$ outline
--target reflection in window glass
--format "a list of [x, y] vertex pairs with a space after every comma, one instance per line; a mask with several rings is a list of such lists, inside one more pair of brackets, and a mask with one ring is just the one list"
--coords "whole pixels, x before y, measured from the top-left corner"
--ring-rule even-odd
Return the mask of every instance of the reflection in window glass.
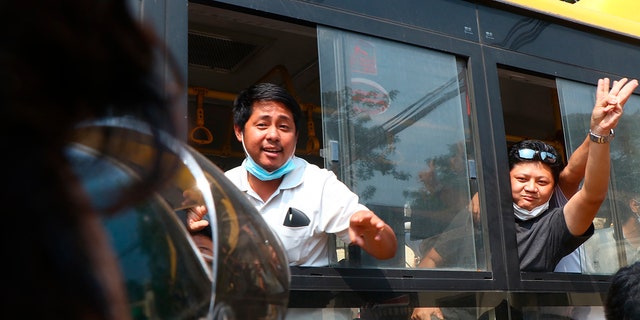
[[524, 307], [522, 317], [524, 319], [577, 319], [592, 320], [605, 319], [604, 312], [604, 308], [601, 306], [546, 306], [542, 307], [539, 306], [535, 307]]
[[[637, 124], [640, 120], [640, 97], [634, 94], [625, 105], [624, 114], [620, 120], [616, 129], [616, 137], [611, 143], [612, 166], [611, 181], [611, 188], [608, 196], [594, 220], [595, 234], [581, 247], [581, 265], [582, 273], [595, 274], [612, 274], [620, 267], [640, 259], [640, 206], [636, 206], [634, 200], [640, 198], [640, 133], [637, 129]], [[595, 100], [595, 86], [558, 79], [557, 84], [559, 95], [567, 149], [574, 150], [583, 142], [589, 129], [590, 117]]]
[[[331, 170], [360, 196], [360, 200], [393, 227], [400, 242], [396, 258], [386, 261], [376, 261], [358, 248], [345, 248], [339, 244], [338, 259], [350, 266], [427, 267], [478, 270], [486, 269], [481, 224], [470, 212], [470, 202], [476, 191], [474, 151], [470, 140], [470, 108], [467, 95], [466, 64], [453, 55], [352, 33], [319, 27], [318, 34], [323, 115], [324, 153], [326, 167]], [[428, 254], [434, 251], [433, 260]]]

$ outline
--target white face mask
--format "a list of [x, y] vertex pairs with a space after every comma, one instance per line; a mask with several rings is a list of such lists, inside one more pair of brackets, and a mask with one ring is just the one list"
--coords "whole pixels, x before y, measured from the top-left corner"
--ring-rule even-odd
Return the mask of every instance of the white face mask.
[[536, 217], [548, 209], [549, 205], [549, 201], [547, 201], [547, 202], [537, 207], [532, 210], [527, 210], [520, 207], [515, 203], [513, 203], [514, 213], [514, 214], [518, 219], [523, 220], [528, 220]]

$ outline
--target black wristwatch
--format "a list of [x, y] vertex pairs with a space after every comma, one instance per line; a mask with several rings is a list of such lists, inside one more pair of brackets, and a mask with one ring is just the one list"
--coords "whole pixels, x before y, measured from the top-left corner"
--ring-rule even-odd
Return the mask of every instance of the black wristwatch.
[[607, 136], [599, 135], [594, 133], [590, 130], [589, 129], [589, 134], [590, 140], [596, 143], [600, 144], [604, 144], [610, 142], [615, 136], [614, 130], [610, 128], [610, 134]]

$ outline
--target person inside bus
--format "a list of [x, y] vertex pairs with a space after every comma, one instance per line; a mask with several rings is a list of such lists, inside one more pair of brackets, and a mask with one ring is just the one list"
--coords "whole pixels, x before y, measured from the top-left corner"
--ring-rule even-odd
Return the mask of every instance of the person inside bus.
[[[156, 73], [157, 53], [166, 53], [164, 46], [151, 29], [143, 26], [131, 14], [128, 1], [118, 0], [98, 1], [71, 0], [63, 2], [45, 1], [1, 1], [0, 9], [0, 117], [4, 122], [2, 126], [2, 145], [6, 152], [3, 180], [8, 186], [3, 192], [3, 255], [5, 259], [2, 304], [3, 313], [39, 319], [131, 319], [130, 308], [119, 263], [103, 225], [102, 214], [93, 205], [66, 153], [77, 124], [112, 114], [135, 116], [152, 128], [173, 134], [177, 132], [171, 96], [165, 93], [163, 81]], [[113, 208], [129, 207], [157, 191], [172, 176], [167, 167], [153, 166], [147, 176], [142, 176]], [[158, 143], [150, 163], [163, 156], [166, 147]]]
[[[464, 267], [468, 260], [475, 256], [473, 245], [468, 244], [473, 238], [468, 235], [468, 229], [462, 233], [458, 230], [448, 231], [440, 235], [444, 239], [435, 247], [429, 247], [424, 257], [417, 266], [420, 268]], [[550, 207], [559, 207], [568, 202], [567, 198], [575, 194], [584, 175], [588, 149], [588, 136], [586, 141], [577, 148], [569, 159], [568, 163], [561, 172], [550, 201]], [[476, 319], [475, 310], [471, 309], [457, 308], [442, 309], [435, 307], [414, 308], [411, 319], [430, 319], [431, 314], [437, 319]], [[479, 205], [478, 193], [475, 193], [468, 205], [466, 216], [470, 218], [466, 221], [471, 221], [470, 216], [474, 221], [478, 221], [480, 212]], [[437, 250], [444, 242], [449, 246], [457, 250]], [[550, 312], [575, 313], [572, 307], [567, 311], [554, 309]], [[578, 255], [576, 250], [572, 255]], [[568, 265], [573, 268], [573, 263]], [[570, 256], [566, 256], [562, 261]], [[578, 311], [583, 312], [583, 308]], [[465, 212], [461, 211], [458, 215]]]
[[608, 227], [597, 230], [595, 236], [594, 245], [589, 247], [589, 252], [595, 259], [585, 259], [583, 269], [590, 273], [604, 273], [616, 271], [620, 267], [619, 260], [620, 250], [623, 250], [627, 261], [630, 262], [640, 260], [640, 213], [637, 212], [639, 205], [635, 198], [639, 198], [636, 193], [634, 198], [634, 196], [625, 195], [624, 192], [617, 192], [615, 204], [616, 212], [616, 219], [611, 219]]
[[[420, 181], [424, 187], [413, 195], [414, 200], [410, 203], [411, 211], [411, 221], [410, 240], [418, 239], [419, 243], [416, 247], [416, 267], [435, 267], [435, 265], [424, 265], [430, 261], [422, 259], [422, 253], [428, 252], [439, 237], [445, 237], [451, 241], [458, 236], [455, 246], [458, 250], [452, 250], [442, 253], [453, 255], [461, 259], [443, 257], [438, 267], [451, 267], [469, 269], [483, 268], [484, 264], [474, 253], [482, 249], [477, 247], [482, 245], [477, 194], [469, 202], [469, 180], [466, 173], [466, 163], [464, 153], [464, 142], [459, 142], [449, 146], [450, 152], [437, 158], [428, 160], [428, 169], [420, 172], [419, 177]], [[476, 235], [475, 239], [464, 236], [471, 233]]]
[[[550, 206], [550, 201], [560, 176], [561, 166], [558, 153], [552, 146], [537, 140], [525, 140], [513, 145], [509, 151], [510, 177], [516, 226], [516, 234], [521, 271], [544, 272], [551, 272], [562, 258], [576, 249], [593, 234], [593, 220], [606, 196], [609, 181], [610, 157], [609, 143], [627, 100], [638, 85], [638, 81], [624, 78], [615, 82], [610, 89], [610, 79], [606, 78], [598, 80], [596, 100], [591, 116], [588, 151], [579, 154], [586, 155], [584, 180], [583, 187], [570, 197], [564, 206], [558, 207]], [[438, 266], [440, 252], [451, 246], [444, 237], [422, 259], [431, 259], [430, 264]], [[427, 319], [433, 314], [442, 317], [442, 311], [437, 308], [415, 308], [411, 319]]]
[[559, 176], [561, 168], [557, 153], [553, 147], [545, 144], [524, 142], [514, 145], [509, 152], [509, 162], [516, 227], [516, 232], [520, 262], [520, 270], [527, 271], [548, 272], [553, 271], [561, 258], [573, 251], [593, 234], [593, 220], [607, 194], [611, 161], [609, 144], [624, 109], [624, 105], [638, 85], [638, 81], [625, 78], [615, 81], [611, 87], [608, 78], [598, 80], [595, 105], [591, 114], [588, 149], [582, 188], [575, 193], [563, 207], [549, 209], [549, 200]]
[[[627, 261], [635, 261], [640, 259], [640, 217], [637, 193], [632, 192], [630, 197], [626, 191], [621, 191], [619, 186], [615, 196], [616, 219], [608, 216], [602, 228], [596, 230], [591, 242], [582, 245], [584, 249], [566, 256], [556, 266], [555, 272], [592, 273], [609, 273], [615, 271], [619, 266], [618, 249], [625, 248]], [[633, 180], [634, 185], [638, 180], [624, 176], [617, 180]], [[621, 236], [615, 236], [619, 229]], [[615, 226], [619, 223], [619, 228]]]
[[635, 261], [640, 260], [640, 193], [638, 193], [627, 201], [627, 206], [623, 206], [621, 217], [621, 228], [627, 249], [628, 247], [627, 254], [628, 254], [627, 261]]
[[[568, 200], [572, 196], [576, 193], [584, 176], [588, 151], [589, 137], [574, 151], [567, 164], [562, 170], [559, 175], [558, 182], [554, 188], [553, 193], [550, 199], [550, 207], [562, 207]], [[458, 260], [461, 259], [460, 250], [455, 250], [452, 254], [446, 255], [441, 254], [438, 250], [433, 247], [428, 247], [425, 256], [417, 266], [422, 268], [451, 267], [456, 267], [461, 265]], [[465, 215], [473, 217], [473, 221], [479, 221], [479, 209], [478, 194], [475, 193], [466, 209], [472, 214]], [[456, 240], [465, 237], [464, 235], [456, 234], [450, 237], [443, 233], [444, 242], [449, 245], [456, 243], [454, 247], [458, 248]], [[575, 268], [572, 258], [571, 263], [567, 263], [566, 268]], [[473, 256], [472, 252], [464, 250], [468, 256]]]
[[[328, 266], [331, 262], [329, 248], [330, 234], [334, 234], [345, 242], [358, 246], [375, 258], [383, 260], [394, 258], [397, 248], [397, 239], [391, 227], [366, 207], [359, 203], [359, 197], [337, 178], [333, 172], [323, 169], [295, 156], [295, 152], [302, 114], [301, 108], [293, 96], [280, 86], [269, 83], [260, 83], [243, 90], [236, 98], [233, 105], [234, 131], [237, 139], [243, 146], [246, 156], [243, 164], [224, 173], [249, 199], [272, 229], [281, 238], [290, 266]], [[192, 208], [194, 224], [207, 211], [202, 207]], [[298, 316], [305, 319], [313, 319], [306, 309], [305, 313]], [[296, 310], [289, 310], [287, 319], [295, 318]]]
[[380, 259], [389, 259], [395, 256], [397, 240], [394, 231], [374, 213], [358, 202], [358, 196], [350, 190], [330, 171], [319, 168], [295, 156], [295, 151], [302, 112], [298, 103], [284, 88], [270, 83], [261, 83], [243, 90], [234, 101], [234, 130], [237, 140], [242, 143], [246, 157], [241, 165], [224, 173], [250, 199], [268, 223], [280, 236], [287, 251], [290, 264], [305, 266], [326, 266], [330, 263], [327, 249], [328, 233], [334, 233], [346, 243], [356, 244], [374, 257]]

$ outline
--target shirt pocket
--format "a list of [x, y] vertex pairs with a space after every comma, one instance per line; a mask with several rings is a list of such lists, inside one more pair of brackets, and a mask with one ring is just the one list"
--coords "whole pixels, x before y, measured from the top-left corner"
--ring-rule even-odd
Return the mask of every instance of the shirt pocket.
[[281, 226], [279, 229], [279, 235], [285, 250], [287, 254], [288, 260], [290, 265], [300, 265], [303, 257], [303, 253], [305, 249], [305, 243], [309, 236], [309, 226], [297, 227], [291, 227]]

